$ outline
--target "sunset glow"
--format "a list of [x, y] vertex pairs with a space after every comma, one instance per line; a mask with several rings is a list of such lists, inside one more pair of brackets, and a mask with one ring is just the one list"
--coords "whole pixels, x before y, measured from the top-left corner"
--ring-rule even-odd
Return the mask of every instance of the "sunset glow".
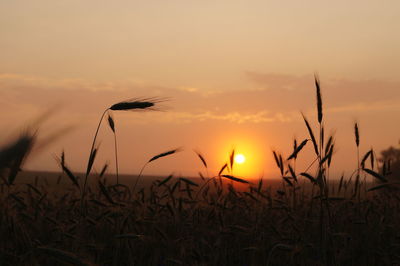
[[[228, 159], [233, 146], [247, 158], [235, 160], [234, 174], [258, 178], [262, 174], [273, 177], [279, 175], [270, 151], [274, 148], [286, 155], [292, 152], [292, 140], [295, 135], [299, 142], [308, 137], [300, 111], [311, 120], [314, 113], [314, 94], [313, 73], [318, 72], [323, 90], [325, 114], [329, 121], [326, 125], [326, 132], [337, 131], [338, 151], [333, 163], [339, 169], [351, 171], [354, 164], [346, 155], [353, 153], [352, 121], [359, 121], [365, 147], [373, 146], [377, 152], [398, 142], [399, 125], [391, 121], [397, 121], [400, 113], [400, 79], [397, 71], [400, 67], [400, 35], [394, 33], [400, 23], [399, 1], [389, 0], [385, 5], [371, 1], [348, 1], [329, 3], [318, 1], [284, 3], [280, 1], [221, 1], [217, 3], [205, 1], [129, 1], [119, 4], [109, 1], [46, 1], [39, 3], [16, 0], [0, 2], [1, 33], [4, 40], [0, 65], [0, 110], [3, 115], [0, 126], [11, 131], [1, 131], [0, 136], [4, 139], [27, 121], [35, 119], [46, 111], [48, 106], [57, 105], [59, 110], [41, 130], [45, 132], [72, 126], [76, 129], [27, 162], [26, 169], [59, 171], [52, 154], [65, 150], [69, 156], [69, 166], [78, 171], [86, 171], [86, 159], [100, 114], [107, 107], [122, 100], [138, 97], [152, 97], [169, 99], [159, 107], [162, 112], [121, 112], [115, 114], [121, 174], [137, 174], [148, 158], [163, 151], [181, 146], [188, 150], [198, 148], [205, 155], [209, 171], [217, 172]], [[145, 170], [150, 174], [166, 174], [177, 171], [185, 175], [196, 176], [198, 161], [189, 153], [184, 152], [171, 159], [158, 161]], [[102, 143], [94, 166], [99, 172], [104, 162], [113, 161], [114, 147], [113, 136], [107, 127], [100, 127], [98, 142]], [[299, 170], [308, 166], [313, 154], [307, 145], [302, 152], [304, 160], [297, 161]], [[111, 163], [109, 171], [115, 171], [115, 166]]]
[[237, 154], [235, 157], [235, 163], [239, 164], [243, 164], [246, 160], [245, 156], [242, 154]]
[[0, 215], [0, 233], [6, 241], [0, 242], [1, 265], [50, 265], [70, 263], [80, 265], [400, 265], [400, 203], [400, 33], [400, 0], [305, 1], [254, 0], [184, 1], [179, 0], [153, 1], [44, 0], [40, 1], [4, 0], [0, 2]]

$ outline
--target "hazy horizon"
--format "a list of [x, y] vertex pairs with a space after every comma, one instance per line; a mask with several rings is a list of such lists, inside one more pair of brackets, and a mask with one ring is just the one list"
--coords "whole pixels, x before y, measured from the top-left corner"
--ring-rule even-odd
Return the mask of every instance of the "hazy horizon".
[[[357, 167], [357, 155], [354, 140], [354, 121], [359, 122], [361, 139], [360, 150], [361, 156], [373, 147], [377, 153], [399, 143], [400, 87], [400, 35], [396, 34], [400, 21], [398, 1], [385, 1], [385, 5], [374, 1], [342, 1], [331, 3], [312, 1], [284, 4], [280, 1], [237, 1], [167, 2], [123, 1], [119, 4], [106, 1], [64, 1], [15, 2], [0, 2], [0, 32], [2, 36], [0, 70], [0, 119], [2, 146], [33, 120], [51, 108], [57, 109], [40, 128], [39, 136], [44, 138], [54, 132], [72, 127], [66, 134], [27, 160], [26, 169], [56, 171], [60, 170], [53, 156], [65, 149], [67, 163], [73, 171], [84, 172], [92, 139], [102, 112], [114, 103], [131, 98], [161, 97], [169, 99], [160, 105], [160, 111], [130, 112], [114, 112], [117, 133], [121, 174], [135, 174], [153, 155], [182, 146], [183, 151], [148, 165], [144, 174], [178, 174], [194, 176], [205, 170], [193, 150], [201, 151], [208, 163], [210, 175], [215, 174], [227, 160], [232, 148], [246, 156], [246, 163], [235, 166], [234, 173], [241, 176], [276, 176], [278, 172], [271, 151], [276, 150], [287, 156], [292, 152], [293, 137], [300, 142], [309, 136], [300, 112], [307, 116], [313, 126], [317, 126], [316, 119], [314, 73], [318, 73], [321, 82], [326, 133], [335, 133], [336, 149], [332, 164], [332, 174], [349, 173]], [[99, 171], [105, 162], [110, 162], [110, 173], [114, 172], [114, 150], [112, 133], [105, 120], [99, 135], [100, 148], [95, 167]], [[305, 169], [313, 160], [313, 146], [307, 145], [298, 163], [298, 169]]]

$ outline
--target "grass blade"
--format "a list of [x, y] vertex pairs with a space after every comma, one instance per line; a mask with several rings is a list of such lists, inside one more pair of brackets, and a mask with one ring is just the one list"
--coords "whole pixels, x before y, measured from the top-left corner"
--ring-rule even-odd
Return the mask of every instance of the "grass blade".
[[189, 185], [196, 186], [198, 187], [199, 185], [196, 183], [186, 178], [179, 178], [179, 179]]
[[289, 173], [290, 171], [292, 178], [296, 181], [294, 182], [298, 182], [297, 177], [294, 170], [290, 164], [288, 164], [288, 165]]
[[115, 125], [114, 120], [111, 114], [109, 112], [108, 117], [108, 123], [110, 128], [113, 132], [115, 135]]
[[364, 168], [365, 168], [365, 162], [368, 158], [369, 157], [370, 157], [372, 153], [372, 149], [368, 151], [363, 157], [361, 161], [361, 167]]
[[148, 162], [149, 163], [158, 159], [164, 157], [174, 154], [177, 152], [181, 151], [182, 149], [180, 148], [176, 148], [178, 149], [175, 149], [165, 152], [159, 154], [151, 158]]
[[202, 162], [205, 168], [207, 168], [207, 164], [205, 159], [203, 155], [199, 152], [198, 151], [194, 151]]
[[309, 133], [311, 139], [313, 144], [316, 155], [319, 156], [318, 146], [313, 132], [311, 127], [307, 119], [304, 115], [305, 114], [302, 114], [303, 118]]
[[306, 173], [302, 172], [304, 173], [300, 173], [300, 175], [305, 177], [309, 179], [312, 183], [317, 184], [317, 180], [312, 176], [310, 174]]
[[62, 169], [67, 175], [72, 182], [76, 187], [80, 189], [79, 182], [78, 184], [78, 179], [70, 170], [67, 166], [63, 165], [61, 165]]
[[92, 168], [93, 164], [95, 160], [98, 149], [98, 147], [97, 147], [93, 149], [90, 156], [87, 167], [86, 172], [86, 177], [88, 177]]
[[297, 158], [298, 153], [301, 151], [308, 141], [308, 139], [303, 140], [302, 142], [293, 152], [287, 159], [287, 160], [291, 160], [293, 158]]
[[387, 188], [394, 185], [399, 185], [400, 183], [400, 182], [391, 182], [389, 183], [390, 182], [382, 184], [381, 185], [375, 186], [367, 190], [369, 191], [367, 192], [376, 190], [380, 189]]
[[227, 167], [227, 163], [225, 163], [220, 170], [218, 174], [218, 176], [222, 176], [221, 175], [226, 168]]
[[378, 179], [383, 182], [387, 182], [387, 179], [378, 173], [372, 170], [365, 168], [363, 168], [363, 172], [364, 171], [374, 177]]
[[235, 149], [233, 149], [230, 155], [230, 162], [229, 160], [230, 164], [230, 168], [232, 172], [233, 169], [234, 159], [235, 153]]
[[165, 184], [173, 178], [173, 175], [172, 174], [170, 175], [159, 183], [158, 186], [159, 187]]
[[243, 179], [235, 177], [231, 175], [223, 175], [221, 176], [226, 178], [237, 182], [249, 184], [250, 182], [247, 181]]
[[277, 154], [274, 150], [273, 152], [274, 158], [278, 168], [281, 168], [279, 159]]

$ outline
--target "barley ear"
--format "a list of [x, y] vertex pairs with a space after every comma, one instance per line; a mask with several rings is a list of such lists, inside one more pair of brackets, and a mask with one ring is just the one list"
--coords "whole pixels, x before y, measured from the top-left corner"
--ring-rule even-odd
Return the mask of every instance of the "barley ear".
[[314, 75], [316, 90], [317, 103], [318, 117], [318, 122], [321, 124], [323, 118], [322, 107], [322, 98], [321, 94], [320, 83], [319, 78], [317, 74]]
[[356, 122], [354, 126], [355, 136], [355, 138], [356, 146], [359, 147], [360, 139], [359, 132], [358, 123]]

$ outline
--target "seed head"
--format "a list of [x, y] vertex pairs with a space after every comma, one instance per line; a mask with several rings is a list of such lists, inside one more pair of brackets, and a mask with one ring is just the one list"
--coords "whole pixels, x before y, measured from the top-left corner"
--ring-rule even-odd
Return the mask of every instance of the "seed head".
[[356, 122], [354, 126], [355, 136], [355, 138], [356, 146], [359, 147], [360, 140], [359, 133], [358, 123]]
[[317, 102], [318, 120], [318, 122], [321, 124], [323, 118], [322, 107], [322, 99], [320, 86], [320, 82], [318, 77], [316, 73], [314, 77], [315, 81], [316, 90]]
[[141, 109], [139, 110], [150, 109], [155, 110], [153, 107], [158, 103], [164, 101], [164, 100], [159, 98], [155, 98], [139, 99], [135, 98], [133, 99], [128, 99], [130, 100], [120, 102], [113, 105], [108, 109], [113, 110], [118, 110], [125, 111], [136, 110]]
[[112, 115], [109, 114], [108, 117], [108, 122], [109, 126], [113, 132], [114, 134], [115, 132], [115, 125], [114, 120], [112, 116]]

